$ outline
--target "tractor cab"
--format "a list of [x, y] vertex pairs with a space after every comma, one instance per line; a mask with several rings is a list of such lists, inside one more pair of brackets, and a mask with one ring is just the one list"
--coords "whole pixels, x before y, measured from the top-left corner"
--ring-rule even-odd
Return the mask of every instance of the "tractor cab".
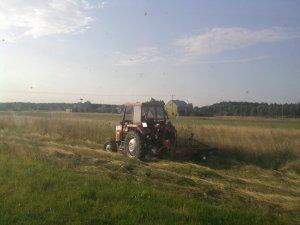
[[144, 103], [129, 103], [125, 104], [123, 115], [123, 119], [121, 122], [122, 125], [122, 122], [136, 124], [140, 124], [144, 126], [145, 127], [149, 125], [157, 123], [162, 124], [160, 123], [165, 123], [168, 118], [164, 106], [161, 102], [148, 102]]

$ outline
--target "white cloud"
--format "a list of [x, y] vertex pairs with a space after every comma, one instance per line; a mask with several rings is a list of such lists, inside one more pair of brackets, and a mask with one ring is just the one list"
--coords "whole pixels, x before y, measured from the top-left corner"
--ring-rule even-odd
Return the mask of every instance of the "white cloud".
[[102, 1], [104, 2], [99, 2], [98, 4], [98, 8], [102, 9], [105, 8], [108, 3], [107, 1]]
[[160, 52], [157, 48], [151, 47], [138, 48], [136, 54], [132, 55], [122, 54], [121, 52], [117, 51], [114, 52], [115, 55], [118, 55], [119, 59], [118, 65], [127, 66], [137, 65], [142, 64], [154, 62], [164, 61], [162, 60], [166, 59], [162, 56], [161, 56]]
[[96, 8], [95, 7], [95, 6], [91, 4], [86, 0], [81, 0], [81, 2], [83, 6], [84, 9], [89, 10]]
[[236, 27], [229, 28], [214, 28], [207, 32], [206, 33], [197, 35], [184, 37], [177, 39], [177, 45], [183, 48], [186, 53], [190, 55], [203, 55], [219, 53], [224, 51], [238, 49], [257, 44], [262, 43], [273, 42], [291, 39], [300, 37], [299, 32], [292, 32], [286, 29], [278, 27], [274, 27], [257, 31], [244, 28]]
[[28, 0], [24, 1], [16, 0], [1, 0], [0, 5], [0, 30], [1, 38], [3, 38], [7, 41], [13, 41], [18, 38], [29, 36], [36, 38], [49, 35], [60, 34], [72, 34], [82, 32], [89, 28], [91, 21], [93, 20], [89, 13], [92, 9], [97, 8], [97, 6], [90, 3], [86, 0], [54, 0], [48, 1]]

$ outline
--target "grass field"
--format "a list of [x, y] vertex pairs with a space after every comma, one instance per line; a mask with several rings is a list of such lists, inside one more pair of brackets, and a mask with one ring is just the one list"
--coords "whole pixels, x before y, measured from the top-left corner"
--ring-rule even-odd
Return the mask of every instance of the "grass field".
[[[148, 157], [144, 162], [127, 159], [122, 153], [110, 153], [101, 150], [104, 142], [107, 138], [114, 136], [114, 126], [121, 120], [119, 115], [46, 112], [0, 112], [0, 224], [300, 224], [300, 119], [278, 119], [227, 117], [209, 118], [179, 118], [171, 121], [176, 125], [182, 146], [192, 131], [201, 143], [203, 150], [198, 157], [173, 158], [166, 155], [160, 158]], [[215, 149], [208, 153], [205, 148]]]

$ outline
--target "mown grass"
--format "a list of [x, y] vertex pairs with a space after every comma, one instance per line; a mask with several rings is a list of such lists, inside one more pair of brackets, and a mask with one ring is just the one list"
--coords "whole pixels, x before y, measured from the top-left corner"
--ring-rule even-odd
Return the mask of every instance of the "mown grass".
[[[174, 121], [183, 145], [192, 131], [203, 148], [198, 157], [188, 158], [149, 158], [144, 162], [129, 160], [119, 153], [114, 154], [101, 151], [102, 145], [107, 138], [114, 136], [115, 125], [120, 121], [120, 115], [63, 113], [7, 112], [0, 114], [0, 224], [297, 224], [299, 220], [300, 201], [299, 120], [280, 121], [267, 119], [243, 118], [238, 125], [238, 118], [217, 118], [216, 124], [212, 118], [199, 119], [190, 124], [190, 118], [180, 118]], [[214, 150], [205, 152], [205, 148]]]
[[216, 206], [205, 202], [200, 199], [185, 198], [164, 190], [157, 189], [138, 182], [128, 180], [126, 181], [113, 179], [108, 176], [99, 176], [91, 174], [83, 174], [48, 163], [37, 161], [18, 153], [14, 154], [15, 150], [2, 144], [0, 148], [0, 220], [0, 224], [26, 224], [30, 225], [37, 224], [158, 224], [284, 224], [283, 218], [278, 218], [256, 210], [252, 208], [237, 208], [230, 204]]

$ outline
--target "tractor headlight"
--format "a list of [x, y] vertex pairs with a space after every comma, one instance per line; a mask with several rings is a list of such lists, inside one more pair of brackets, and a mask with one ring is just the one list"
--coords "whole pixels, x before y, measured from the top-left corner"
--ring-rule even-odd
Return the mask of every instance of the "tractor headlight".
[[145, 129], [147, 127], [147, 123], [146, 122], [142, 122], [142, 125]]

